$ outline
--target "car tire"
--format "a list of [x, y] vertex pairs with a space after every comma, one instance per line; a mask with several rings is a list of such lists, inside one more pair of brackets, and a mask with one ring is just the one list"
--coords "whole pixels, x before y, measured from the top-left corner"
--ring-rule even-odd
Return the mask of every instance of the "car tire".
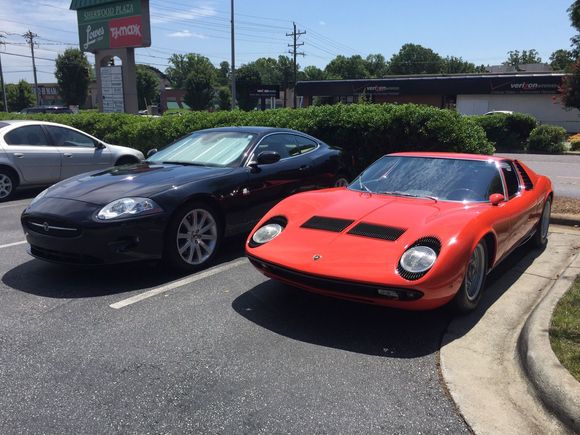
[[343, 173], [339, 173], [336, 177], [333, 183], [333, 187], [345, 187], [349, 185], [350, 183], [347, 176]]
[[180, 208], [171, 218], [166, 233], [164, 259], [169, 266], [184, 271], [192, 272], [206, 267], [214, 258], [222, 241], [223, 233], [221, 219], [215, 209], [206, 203], [195, 201]]
[[0, 169], [0, 202], [4, 202], [11, 199], [13, 197], [15, 190], [17, 186], [17, 182], [16, 178], [13, 173], [8, 170], [4, 169]]
[[481, 240], [477, 245], [471, 254], [467, 265], [465, 275], [462, 284], [453, 301], [455, 311], [459, 313], [467, 313], [474, 310], [477, 306], [483, 294], [487, 272], [488, 265], [487, 246], [485, 241]]
[[544, 249], [547, 244], [549, 226], [551, 211], [551, 198], [548, 198], [544, 204], [544, 205], [541, 217], [536, 227], [535, 233], [532, 239], [532, 244], [534, 248]]

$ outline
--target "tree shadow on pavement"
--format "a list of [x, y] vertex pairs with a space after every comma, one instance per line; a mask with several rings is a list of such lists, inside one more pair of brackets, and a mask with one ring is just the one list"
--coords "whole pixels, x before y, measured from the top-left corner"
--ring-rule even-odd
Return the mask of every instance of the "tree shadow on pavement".
[[[406, 311], [319, 296], [272, 280], [268, 280], [239, 296], [232, 304], [234, 310], [249, 321], [283, 336], [313, 344], [370, 355], [399, 358], [414, 358], [438, 352], [442, 338], [451, 320], [456, 316], [449, 307], [424, 312]], [[526, 245], [515, 251], [495, 270], [489, 275], [484, 295], [477, 310], [465, 317], [467, 326], [461, 333], [466, 334], [483, 315], [519, 277], [542, 251], [530, 251]]]
[[[51, 298], [89, 298], [146, 289], [166, 284], [172, 281], [186, 277], [191, 274], [174, 270], [159, 262], [149, 261], [116, 265], [86, 267], [54, 264], [34, 259], [17, 266], [5, 273], [2, 277], [2, 282], [10, 288], [39, 296]], [[243, 256], [244, 237], [236, 237], [225, 241], [220, 251], [210, 267], [222, 264], [234, 260]], [[198, 273], [204, 272], [203, 268]]]

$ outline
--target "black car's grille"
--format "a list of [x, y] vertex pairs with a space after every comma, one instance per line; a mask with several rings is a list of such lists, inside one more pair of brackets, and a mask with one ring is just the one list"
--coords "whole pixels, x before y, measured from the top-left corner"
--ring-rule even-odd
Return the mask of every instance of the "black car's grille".
[[521, 176], [523, 181], [524, 181], [524, 185], [526, 190], [530, 190], [533, 189], [533, 184], [528, 174], [527, 173], [518, 161], [514, 161], [516, 167]]
[[64, 223], [52, 220], [34, 219], [28, 219], [24, 221], [25, 227], [29, 230], [40, 234], [57, 237], [63, 237], [68, 238], [75, 237], [81, 234], [81, 230], [77, 227]]
[[[438, 256], [441, 248], [441, 242], [437, 238], [433, 237], [425, 237], [420, 239], [419, 239], [409, 247], [409, 249], [416, 246], [426, 246], [434, 250]], [[400, 276], [407, 280], [416, 280], [424, 276], [430, 269], [426, 271], [422, 272], [416, 273], [409, 272], [404, 269], [399, 262], [397, 269]]]
[[303, 228], [314, 229], [329, 231], [334, 232], [341, 232], [354, 222], [354, 220], [343, 219], [333, 218], [318, 216], [314, 216], [300, 226]]
[[64, 252], [43, 248], [32, 245], [30, 247], [30, 252], [33, 256], [50, 261], [61, 263], [85, 265], [96, 265], [103, 264], [103, 260], [91, 256]]
[[[251, 263], [257, 268], [266, 272], [269, 272], [278, 277], [285, 280], [317, 289], [348, 295], [355, 299], [358, 297], [366, 302], [370, 302], [369, 297], [374, 299], [382, 297], [386, 299], [416, 300], [422, 297], [423, 293], [417, 290], [396, 288], [385, 286], [378, 284], [367, 284], [351, 281], [326, 278], [295, 271], [267, 262], [248, 256]], [[397, 297], [385, 296], [389, 291], [398, 295]]]
[[348, 231], [348, 234], [391, 241], [395, 241], [407, 230], [405, 229], [378, 225], [366, 223], [363, 222], [358, 224], [353, 228]]

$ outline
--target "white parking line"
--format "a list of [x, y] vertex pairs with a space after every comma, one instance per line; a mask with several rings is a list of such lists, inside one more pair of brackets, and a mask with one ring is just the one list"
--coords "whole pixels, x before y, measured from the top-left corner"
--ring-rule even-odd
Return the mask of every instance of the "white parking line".
[[0, 209], [12, 207], [23, 206], [24, 204], [24, 206], [29, 204], [30, 200], [26, 200], [24, 201], [18, 202], [6, 204], [0, 205]]
[[109, 305], [112, 309], [119, 309], [146, 299], [163, 293], [168, 291], [206, 278], [239, 266], [248, 262], [245, 258], [244, 258], [219, 266], [217, 266], [201, 273], [190, 276], [156, 288]]
[[17, 242], [1, 245], [0, 244], [0, 249], [24, 244], [28, 243], [25, 241], [19, 241], [21, 242]]

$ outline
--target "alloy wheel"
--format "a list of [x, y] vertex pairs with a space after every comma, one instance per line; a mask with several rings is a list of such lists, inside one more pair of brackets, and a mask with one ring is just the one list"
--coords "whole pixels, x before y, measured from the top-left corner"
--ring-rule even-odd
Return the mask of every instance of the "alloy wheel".
[[218, 238], [218, 229], [216, 221], [212, 214], [208, 210], [202, 209], [193, 209], [185, 215], [178, 226], [176, 238], [177, 250], [182, 260], [187, 263], [193, 265], [200, 265], [207, 261], [212, 255], [216, 249]]
[[481, 243], [476, 247], [471, 256], [467, 269], [465, 280], [465, 290], [467, 298], [471, 301], [476, 300], [479, 295], [485, 275], [485, 249]]
[[0, 174], [0, 199], [3, 199], [8, 197], [12, 193], [13, 187], [13, 183], [11, 178], [5, 174]]
[[334, 187], [345, 187], [349, 185], [349, 183], [347, 179], [343, 177], [339, 177], [336, 181], [335, 180]]

